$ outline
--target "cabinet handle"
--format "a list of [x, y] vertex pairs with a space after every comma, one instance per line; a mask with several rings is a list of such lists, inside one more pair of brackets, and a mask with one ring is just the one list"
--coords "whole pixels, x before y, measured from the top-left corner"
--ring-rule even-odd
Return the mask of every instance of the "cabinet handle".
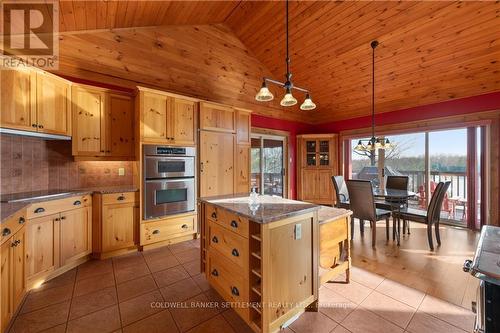
[[121, 195], [118, 197], [117, 198], [118, 201], [122, 201], [125, 200], [125, 196]]
[[41, 213], [45, 211], [45, 209], [41, 207], [40, 207], [36, 209], [35, 208], [34, 213]]
[[11, 230], [8, 228], [4, 228], [2, 231], [2, 235], [3, 237], [7, 236], [11, 234]]
[[106, 150], [106, 153], [110, 153], [111, 151], [110, 150]]
[[234, 220], [232, 220], [230, 224], [232, 226], [230, 227], [237, 228], [238, 228], [238, 223]]
[[43, 129], [45, 127], [42, 125], [38, 125], [38, 129], [39, 128]]
[[76, 205], [81, 205], [81, 201], [79, 200], [75, 200], [77, 201], [74, 201], [73, 205], [78, 206]]
[[160, 231], [158, 230], [153, 230], [152, 234], [154, 234], [155, 235], [160, 233]]
[[217, 277], [219, 274], [217, 270], [216, 269], [212, 269], [214, 270], [211, 272], [212, 275]]
[[232, 255], [236, 257], [239, 257], [239, 253], [237, 249], [233, 249], [232, 251]]
[[215, 236], [213, 236], [212, 241], [214, 243], [218, 243], [218, 238]]
[[101, 153], [104, 153], [104, 150], [100, 150]]
[[37, 124], [32, 124], [31, 126], [34, 128], [38, 127], [37, 126]]
[[67, 217], [63, 216], [62, 215], [61, 220], [65, 220], [66, 218]]
[[236, 296], [239, 296], [239, 290], [235, 287], [231, 287], [231, 293]]
[[25, 218], [24, 217], [20, 217], [18, 221], [19, 224], [24, 224], [25, 222]]
[[204, 170], [204, 166], [203, 162], [200, 162], [200, 171], [202, 174]]
[[11, 247], [16, 247], [17, 245], [17, 244], [15, 241], [11, 243]]
[[212, 218], [216, 219], [217, 217], [216, 211], [215, 213], [214, 211], [211, 215]]
[[186, 224], [184, 224], [180, 227], [183, 229], [187, 229], [188, 227], [188, 225]]
[[55, 221], [60, 221], [60, 218], [55, 218]]

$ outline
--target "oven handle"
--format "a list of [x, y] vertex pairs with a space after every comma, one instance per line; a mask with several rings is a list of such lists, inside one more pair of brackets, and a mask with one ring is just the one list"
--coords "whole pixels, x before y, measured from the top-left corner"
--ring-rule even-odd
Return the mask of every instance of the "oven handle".
[[194, 177], [189, 176], [191, 177], [181, 178], [171, 178], [153, 179], [146, 179], [145, 182], [148, 183], [161, 183], [180, 182], [194, 182]]

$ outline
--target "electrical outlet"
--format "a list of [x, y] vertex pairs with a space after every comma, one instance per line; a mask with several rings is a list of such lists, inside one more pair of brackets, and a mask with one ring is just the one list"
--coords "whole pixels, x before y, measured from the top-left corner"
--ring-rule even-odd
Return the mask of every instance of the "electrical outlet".
[[124, 176], [125, 174], [125, 169], [123, 167], [119, 167], [121, 168], [118, 168], [118, 175], [120, 176]]

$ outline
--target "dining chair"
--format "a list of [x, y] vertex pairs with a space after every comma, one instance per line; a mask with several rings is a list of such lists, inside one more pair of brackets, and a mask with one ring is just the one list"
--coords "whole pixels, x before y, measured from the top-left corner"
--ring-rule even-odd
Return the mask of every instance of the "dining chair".
[[335, 207], [349, 209], [350, 207], [349, 199], [349, 195], [345, 181], [343, 176], [339, 175], [340, 176], [333, 176], [331, 177], [334, 187], [335, 191], [336, 201]]
[[439, 232], [439, 225], [441, 209], [445, 195], [452, 181], [438, 183], [431, 198], [427, 211], [407, 207], [400, 211], [393, 212], [393, 216], [395, 215], [398, 220], [398, 226], [401, 218], [404, 222], [409, 220], [417, 222], [425, 223], [427, 226], [428, 243], [431, 250], [434, 250], [432, 234], [432, 226], [434, 223], [435, 229], [435, 233], [438, 246], [442, 245]]
[[[402, 190], [406, 191], [408, 190], [409, 176], [388, 176], [386, 182], [386, 189]], [[391, 211], [398, 210], [407, 206], [408, 202], [407, 199], [403, 202], [400, 200], [396, 200], [388, 198], [383, 199], [385, 200], [376, 201], [376, 207], [380, 209], [390, 210]], [[405, 232], [406, 228], [408, 228], [408, 235], [409, 233], [409, 224], [407, 225], [403, 222], [403, 235]], [[396, 225], [396, 219], [393, 214], [393, 225]], [[393, 231], [393, 239], [395, 235]], [[398, 226], [398, 233], [399, 231], [399, 224]]]
[[353, 213], [352, 217], [360, 220], [368, 220], [372, 226], [372, 247], [375, 247], [376, 243], [376, 223], [377, 221], [385, 218], [386, 222], [386, 237], [389, 241], [389, 219], [391, 215], [391, 211], [376, 208], [371, 181], [359, 180], [348, 180], [346, 181], [350, 202], [350, 208]]

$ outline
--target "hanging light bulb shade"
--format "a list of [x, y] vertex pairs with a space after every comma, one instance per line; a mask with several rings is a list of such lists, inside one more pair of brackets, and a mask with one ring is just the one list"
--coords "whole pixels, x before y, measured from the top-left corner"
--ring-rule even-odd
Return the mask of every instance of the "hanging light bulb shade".
[[316, 105], [312, 100], [309, 93], [307, 93], [306, 96], [306, 98], [302, 104], [301, 103], [300, 109], [303, 110], [312, 110], [316, 108]]
[[292, 106], [298, 103], [297, 102], [297, 101], [293, 96], [290, 88], [287, 88], [286, 93], [280, 103], [281, 106]]
[[269, 90], [265, 81], [263, 81], [261, 88], [257, 94], [256, 93], [255, 99], [262, 102], [269, 101], [273, 100], [274, 98], [273, 94]]

